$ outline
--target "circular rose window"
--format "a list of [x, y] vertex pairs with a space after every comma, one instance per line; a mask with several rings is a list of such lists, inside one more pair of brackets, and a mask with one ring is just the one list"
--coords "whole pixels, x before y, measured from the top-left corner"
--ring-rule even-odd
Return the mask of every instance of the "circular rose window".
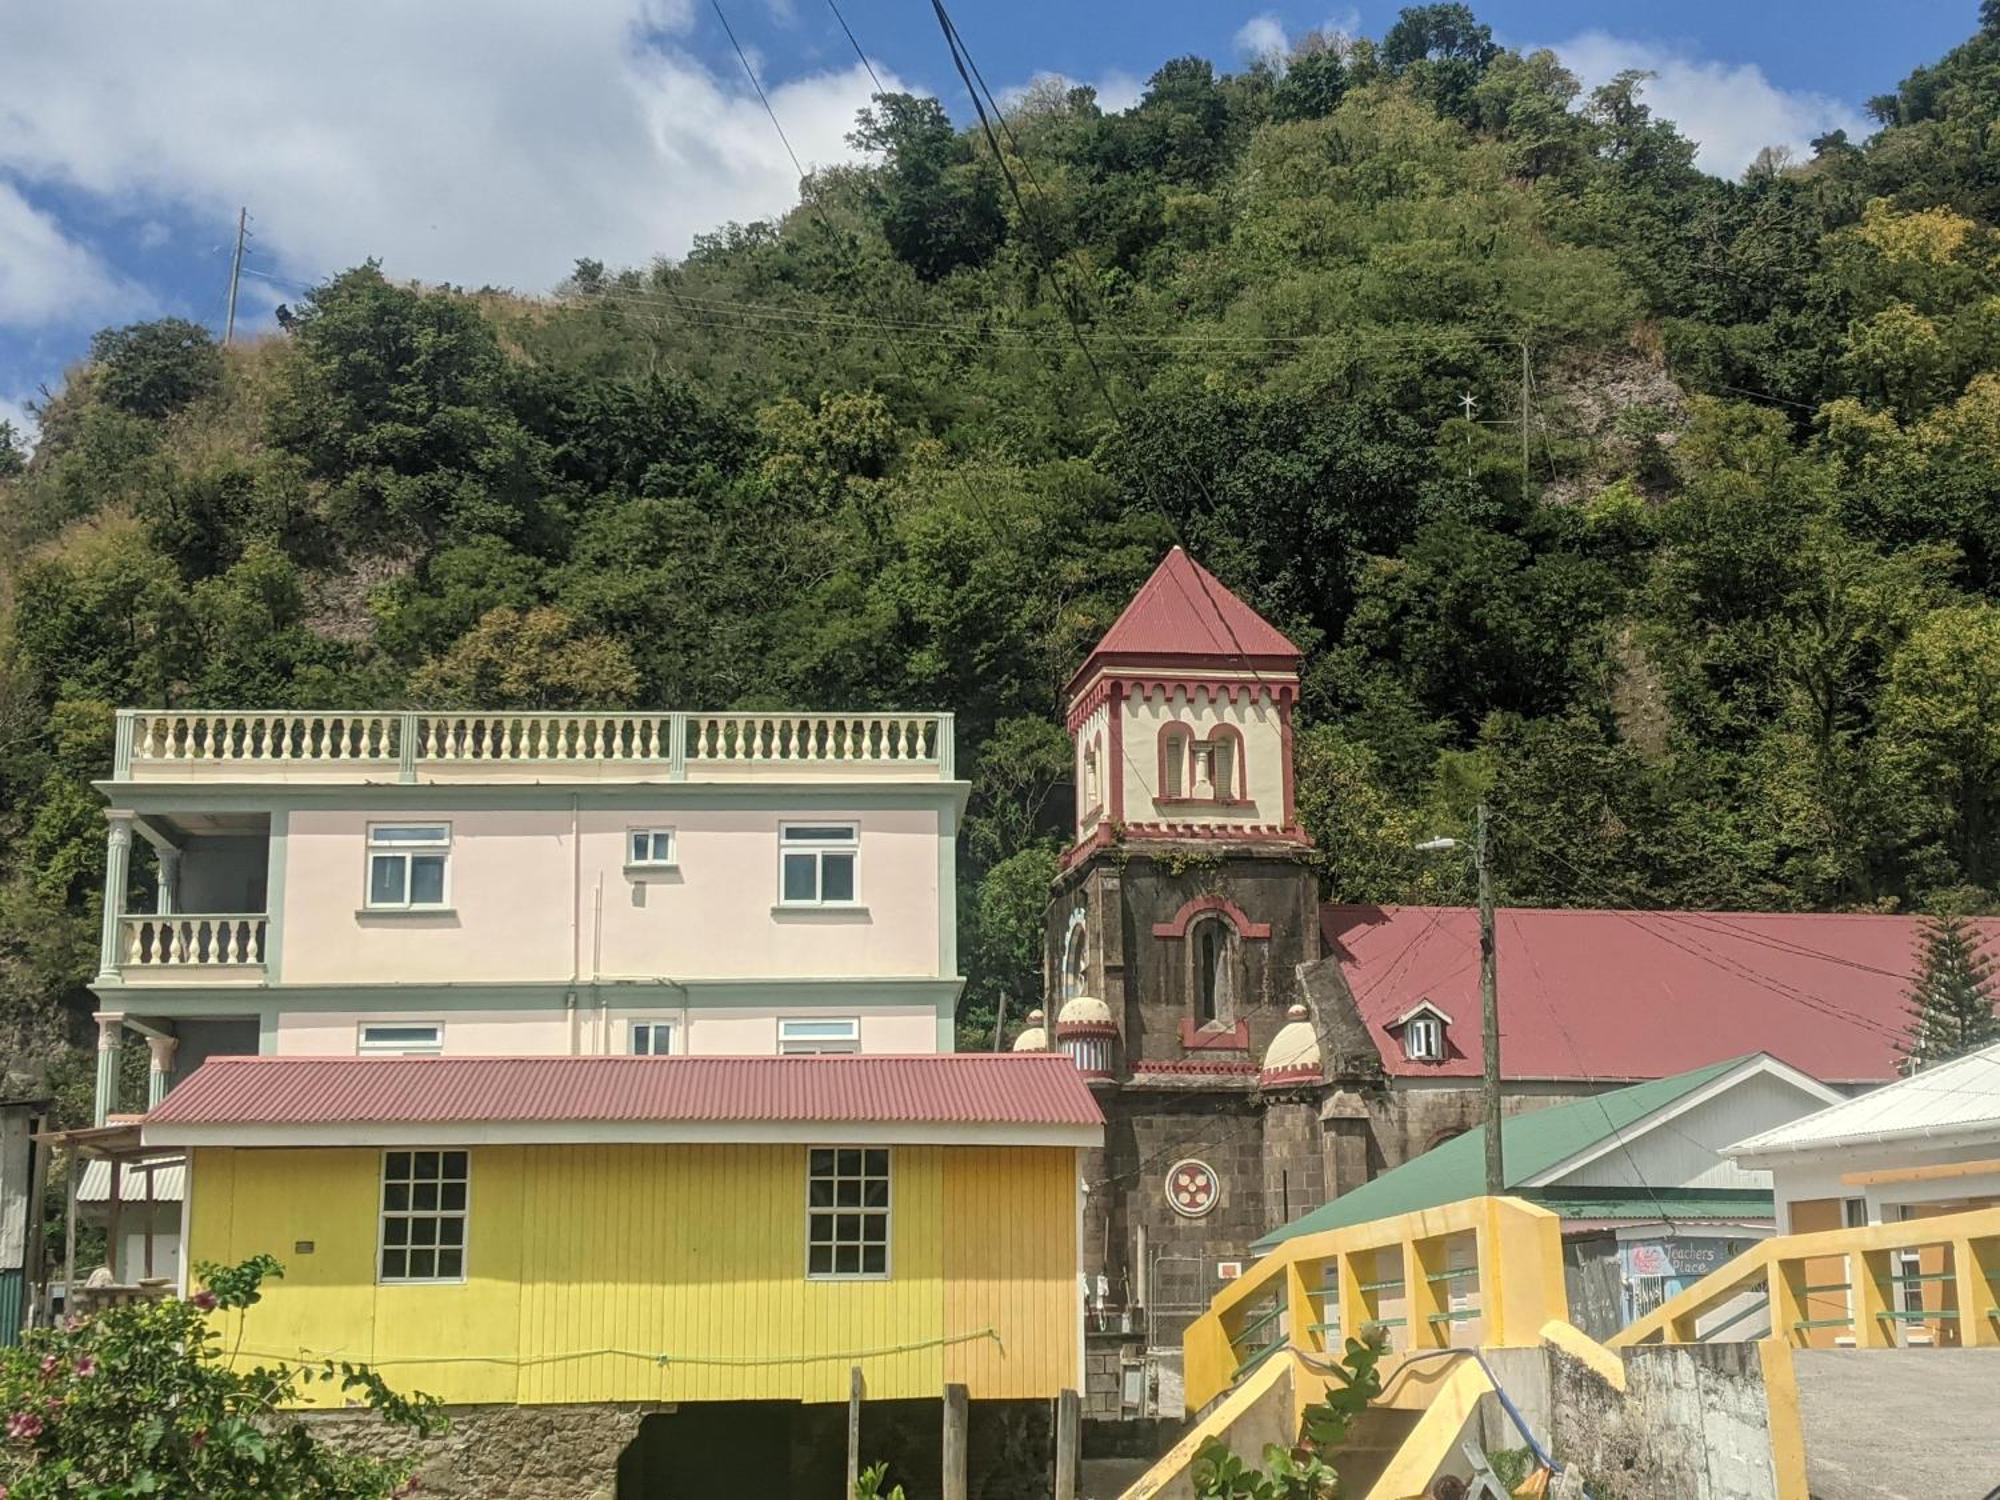
[[1186, 1159], [1176, 1163], [1168, 1172], [1166, 1182], [1167, 1199], [1173, 1210], [1184, 1217], [1200, 1218], [1216, 1207], [1220, 1194], [1219, 1176], [1207, 1163], [1194, 1159]]

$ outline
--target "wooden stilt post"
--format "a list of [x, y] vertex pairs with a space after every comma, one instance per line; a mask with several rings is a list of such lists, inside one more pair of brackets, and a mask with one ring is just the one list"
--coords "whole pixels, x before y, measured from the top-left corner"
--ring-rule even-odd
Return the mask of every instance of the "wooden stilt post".
[[846, 1485], [843, 1500], [854, 1500], [860, 1472], [860, 1440], [861, 1408], [864, 1392], [864, 1381], [861, 1367], [855, 1366], [850, 1368], [850, 1391], [848, 1404]]
[[1074, 1389], [1063, 1389], [1058, 1396], [1056, 1427], [1056, 1463], [1054, 1481], [1054, 1500], [1076, 1500], [1079, 1470], [1080, 1420], [1080, 1396]]
[[968, 1458], [967, 1445], [969, 1414], [968, 1388], [962, 1384], [946, 1384], [944, 1395], [943, 1430], [942, 1500], [968, 1500]]

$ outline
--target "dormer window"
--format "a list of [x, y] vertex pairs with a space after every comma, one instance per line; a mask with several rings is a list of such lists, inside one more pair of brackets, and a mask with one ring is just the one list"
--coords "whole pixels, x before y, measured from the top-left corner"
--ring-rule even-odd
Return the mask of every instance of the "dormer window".
[[1447, 1028], [1451, 1023], [1450, 1017], [1428, 1001], [1424, 1001], [1389, 1024], [1391, 1031], [1399, 1031], [1406, 1060], [1438, 1064], [1447, 1058]]
[[1442, 1061], [1444, 1056], [1444, 1031], [1442, 1023], [1434, 1017], [1426, 1015], [1413, 1020], [1404, 1028], [1404, 1045], [1406, 1056], [1411, 1061], [1434, 1062]]

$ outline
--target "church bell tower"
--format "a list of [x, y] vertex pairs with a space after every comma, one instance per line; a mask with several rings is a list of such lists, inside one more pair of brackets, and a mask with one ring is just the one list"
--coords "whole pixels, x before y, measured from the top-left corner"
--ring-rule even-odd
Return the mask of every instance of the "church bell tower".
[[[1085, 1264], [1105, 1268], [1125, 1305], [1147, 1304], [1161, 1257], [1226, 1264], [1256, 1238], [1316, 1202], [1317, 1142], [1305, 1139], [1295, 1185], [1285, 1166], [1274, 1167], [1263, 1136], [1274, 1100], [1296, 1104], [1319, 1083], [1317, 1054], [1300, 1055], [1298, 966], [1320, 955], [1317, 884], [1294, 808], [1292, 739], [1300, 660], [1298, 647], [1178, 547], [1173, 548], [1070, 680], [1065, 717], [1076, 754], [1074, 838], [1053, 887], [1046, 937], [1047, 1019], [1032, 1043], [1069, 1052], [1095, 1090], [1109, 1122], [1103, 1160], [1086, 1166]], [[1284, 1031], [1286, 1057], [1267, 1073], [1267, 1055]]]

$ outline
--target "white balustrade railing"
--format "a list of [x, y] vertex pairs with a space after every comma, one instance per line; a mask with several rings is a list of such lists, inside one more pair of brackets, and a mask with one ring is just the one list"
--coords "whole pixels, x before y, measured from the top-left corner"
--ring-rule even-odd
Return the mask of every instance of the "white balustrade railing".
[[937, 760], [944, 725], [941, 716], [920, 714], [825, 715], [737, 714], [689, 715], [688, 761], [752, 761], [917, 762]]
[[178, 969], [261, 966], [264, 962], [268, 919], [264, 913], [251, 914], [173, 914], [131, 915], [120, 918], [120, 962], [122, 968], [152, 971]]
[[521, 766], [586, 762], [642, 763], [665, 766], [678, 778], [689, 764], [712, 766], [766, 763], [934, 767], [941, 780], [953, 777], [953, 716], [939, 713], [494, 713], [279, 711], [218, 712], [121, 710], [118, 716], [117, 779], [198, 766], [281, 769], [292, 764], [384, 769], [394, 766], [407, 781], [424, 765], [485, 763]]

